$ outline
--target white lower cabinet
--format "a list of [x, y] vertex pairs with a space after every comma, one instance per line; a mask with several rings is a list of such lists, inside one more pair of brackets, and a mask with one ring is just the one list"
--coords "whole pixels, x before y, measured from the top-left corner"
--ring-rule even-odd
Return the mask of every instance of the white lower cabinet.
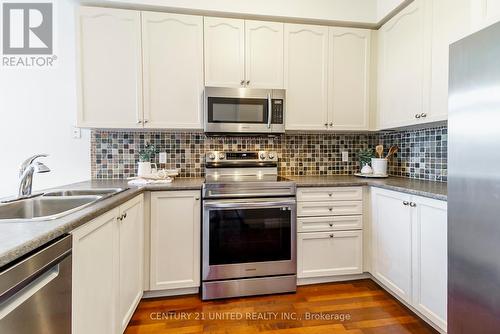
[[143, 196], [140, 195], [73, 231], [72, 316], [72, 334], [85, 334], [89, 333], [98, 334], [123, 333], [142, 296], [143, 248]]
[[298, 278], [304, 278], [330, 276], [350, 274], [358, 274], [362, 272], [362, 230], [354, 231], [343, 231], [311, 233], [298, 233], [298, 240]]
[[447, 325], [447, 207], [447, 203], [426, 198], [414, 197], [415, 207], [412, 213], [413, 233], [412, 241], [413, 249], [413, 306], [442, 329], [446, 331]]
[[324, 282], [332, 280], [341, 275], [361, 274], [363, 270], [363, 245], [362, 230], [363, 222], [362, 187], [347, 187], [345, 188], [302, 188], [297, 191], [297, 204], [298, 210], [297, 229], [298, 233], [297, 242], [297, 273], [299, 284], [318, 283], [317, 279]]
[[410, 196], [405, 194], [389, 191], [380, 191], [376, 189], [371, 191], [374, 197], [373, 206], [373, 223], [372, 227], [373, 237], [372, 241], [373, 253], [373, 275], [382, 283], [406, 302], [411, 302], [411, 212], [408, 206], [402, 203], [410, 203]]
[[423, 315], [435, 325], [446, 331], [447, 297], [447, 202], [425, 198], [377, 188], [372, 188], [372, 274], [377, 279], [387, 288]]
[[119, 252], [118, 261], [119, 265], [118, 304], [117, 312], [119, 331], [121, 333], [125, 330], [143, 294], [143, 270], [144, 248], [144, 218], [143, 197], [142, 195], [127, 202], [120, 207], [121, 216], [118, 220], [119, 242]]
[[151, 247], [150, 290], [158, 290], [197, 288], [200, 284], [200, 223], [201, 211], [199, 191], [168, 191], [151, 193]]

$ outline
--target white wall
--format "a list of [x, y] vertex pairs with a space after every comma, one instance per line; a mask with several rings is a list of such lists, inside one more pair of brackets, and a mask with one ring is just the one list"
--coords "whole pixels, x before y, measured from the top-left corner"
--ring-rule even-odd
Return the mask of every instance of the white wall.
[[47, 153], [51, 156], [42, 160], [53, 170], [49, 173], [34, 175], [34, 187], [38, 189], [57, 186], [90, 178], [90, 143], [88, 131], [82, 131], [82, 139], [72, 139], [72, 128], [76, 121], [76, 97], [75, 32], [74, 11], [79, 1], [73, 0], [56, 0], [55, 5], [55, 53], [58, 57], [57, 68], [40, 70], [30, 69], [8, 69], [0, 67], [0, 184], [0, 197], [8, 196], [17, 193], [17, 178], [19, 165], [27, 157], [36, 153]]
[[119, 4], [124, 5], [139, 6], [154, 6], [160, 8], [168, 8], [207, 11], [213, 11], [223, 13], [239, 13], [249, 15], [256, 15], [316, 20], [373, 23], [378, 22], [377, 15], [377, 0], [95, 0], [88, 3], [99, 3], [111, 6]]

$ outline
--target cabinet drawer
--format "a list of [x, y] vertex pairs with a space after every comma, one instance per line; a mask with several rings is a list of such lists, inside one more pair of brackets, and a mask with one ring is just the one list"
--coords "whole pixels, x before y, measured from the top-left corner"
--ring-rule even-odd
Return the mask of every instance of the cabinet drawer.
[[297, 213], [299, 217], [320, 216], [331, 216], [354, 215], [362, 215], [362, 201], [340, 201], [338, 202], [301, 202], [297, 203]]
[[362, 187], [321, 187], [319, 188], [301, 188], [297, 190], [297, 201], [345, 201], [362, 200]]
[[313, 232], [334, 231], [338, 231], [357, 230], [362, 229], [362, 215], [356, 216], [344, 216], [322, 217], [318, 217], [298, 218], [297, 223], [297, 228], [298, 232]]
[[315, 233], [299, 233], [297, 241], [298, 267], [298, 272], [297, 274], [299, 278], [306, 278], [353, 274], [359, 274], [363, 272], [362, 263], [362, 231], [356, 231], [327, 232]]

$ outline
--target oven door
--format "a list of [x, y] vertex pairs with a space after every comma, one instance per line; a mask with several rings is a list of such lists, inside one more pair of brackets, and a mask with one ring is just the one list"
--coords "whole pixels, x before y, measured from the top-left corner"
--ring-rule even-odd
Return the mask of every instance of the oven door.
[[284, 95], [284, 91], [277, 91], [261, 89], [231, 88], [223, 88], [207, 87], [205, 90], [205, 132], [212, 133], [271, 133], [284, 131], [283, 113]]
[[203, 280], [214, 280], [279, 275], [296, 274], [296, 203], [295, 198], [280, 198], [272, 199], [223, 200], [206, 200], [203, 205], [203, 276]]

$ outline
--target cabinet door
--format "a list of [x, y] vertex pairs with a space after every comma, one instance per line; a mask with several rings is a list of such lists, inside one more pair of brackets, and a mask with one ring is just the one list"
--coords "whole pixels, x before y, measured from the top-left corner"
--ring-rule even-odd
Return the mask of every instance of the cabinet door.
[[442, 0], [438, 1], [431, 1], [432, 11], [432, 65], [431, 82], [430, 109], [425, 121], [439, 121], [447, 119], [448, 109], [448, 93], [449, 45], [454, 42], [465, 36], [470, 29], [470, 0]]
[[152, 290], [158, 290], [199, 287], [200, 283], [200, 195], [200, 191], [173, 191], [171, 192], [152, 192], [151, 197], [151, 279], [150, 285]]
[[477, 31], [495, 23], [500, 21], [500, 1], [496, 0], [471, 0], [471, 11], [472, 27], [473, 31]]
[[204, 39], [205, 61], [205, 85], [219, 87], [241, 87], [241, 82], [245, 80], [244, 57], [245, 41], [244, 20], [223, 18], [208, 17], [204, 17]]
[[403, 202], [410, 202], [410, 196], [396, 192], [377, 189], [372, 189], [372, 213], [373, 211], [372, 241], [373, 253], [372, 251], [373, 274], [379, 281], [405, 301], [411, 303], [411, 226], [411, 211], [409, 205], [404, 205]]
[[86, 334], [90, 333], [103, 334], [116, 333], [115, 310], [115, 298], [117, 291], [118, 273], [116, 269], [118, 261], [117, 217], [119, 216], [119, 209], [114, 209], [86, 224], [72, 232], [73, 237], [72, 296], [72, 334]]
[[341, 231], [343, 232], [299, 233], [298, 238], [297, 252], [298, 256], [298, 278], [308, 278], [362, 273], [362, 231]]
[[119, 282], [117, 282], [119, 287], [117, 312], [118, 320], [118, 328], [123, 332], [126, 327], [142, 297], [143, 289], [143, 270], [144, 248], [144, 227], [143, 218], [144, 214], [143, 203], [143, 196], [140, 195], [120, 206], [120, 219], [118, 220], [119, 230]]
[[369, 76], [370, 68], [370, 46], [371, 34], [370, 30], [346, 28], [330, 28], [329, 37], [329, 59], [330, 63], [329, 72], [328, 96], [329, 106], [329, 123], [333, 123], [333, 130], [368, 130], [369, 124], [369, 88], [370, 80]]
[[430, 71], [428, 64], [430, 58], [429, 43], [425, 33], [428, 28], [424, 23], [425, 16], [423, 0], [416, 0], [384, 25], [379, 31], [379, 69], [378, 73], [379, 79], [378, 85], [379, 93], [379, 125], [382, 129], [419, 123], [420, 118], [415, 118], [421, 115], [427, 107], [424, 102], [427, 98], [427, 89], [426, 85]]
[[283, 56], [284, 24], [276, 22], [255, 21], [245, 20], [245, 65], [246, 73], [245, 77], [249, 87], [256, 88], [273, 89], [283, 89], [283, 77], [284, 61]]
[[79, 82], [79, 97], [78, 126], [85, 127], [118, 128], [129, 128], [142, 127], [143, 112], [142, 107], [142, 73], [140, 12], [136, 11], [95, 7], [81, 7], [79, 14], [78, 34]]
[[327, 130], [327, 114], [328, 110], [327, 97], [328, 55], [328, 27], [307, 25], [285, 24], [285, 85], [287, 90], [286, 113], [286, 130]]
[[144, 122], [146, 128], [202, 128], [203, 96], [204, 85], [203, 70], [203, 18], [199, 16], [184, 15], [149, 12], [142, 12], [142, 19], [143, 63], [144, 85]]
[[447, 203], [426, 198], [414, 197], [413, 200], [417, 206], [412, 209], [413, 219], [413, 306], [445, 331], [447, 327]]

